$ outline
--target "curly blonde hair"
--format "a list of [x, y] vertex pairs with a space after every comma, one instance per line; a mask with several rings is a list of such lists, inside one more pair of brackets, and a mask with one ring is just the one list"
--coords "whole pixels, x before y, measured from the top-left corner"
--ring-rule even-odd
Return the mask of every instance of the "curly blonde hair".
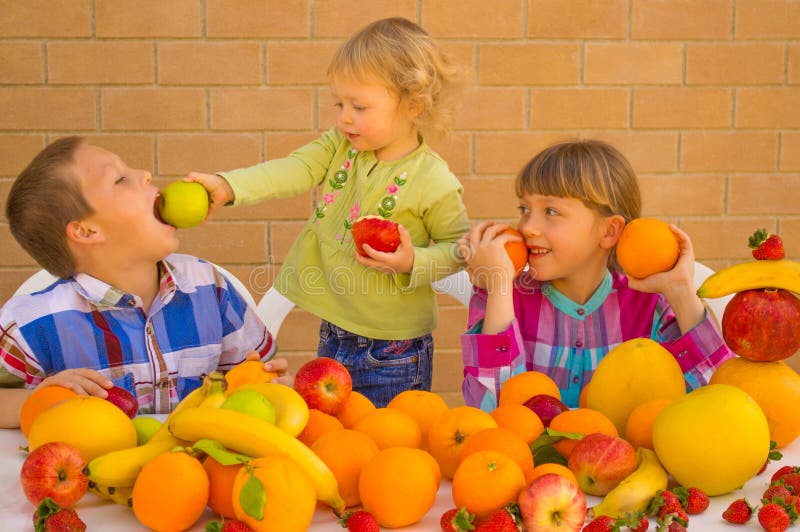
[[455, 91], [462, 83], [463, 71], [444, 54], [426, 31], [416, 24], [404, 18], [395, 17], [378, 20], [364, 27], [341, 46], [337, 51], [328, 67], [327, 74], [329, 78], [341, 77], [362, 81], [377, 79], [398, 95], [401, 99], [408, 98], [420, 106], [421, 112], [415, 119], [415, 126], [426, 134], [437, 138], [447, 134], [452, 126], [456, 109]]

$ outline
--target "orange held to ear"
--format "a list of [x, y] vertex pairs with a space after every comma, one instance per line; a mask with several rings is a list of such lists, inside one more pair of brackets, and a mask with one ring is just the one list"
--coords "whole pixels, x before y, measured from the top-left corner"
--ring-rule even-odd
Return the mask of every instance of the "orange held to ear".
[[626, 224], [616, 245], [616, 256], [620, 266], [628, 276], [638, 279], [642, 279], [656, 273], [667, 271], [673, 268], [678, 259], [680, 250], [678, 239], [666, 223], [660, 220], [648, 218], [638, 218]]
[[515, 229], [511, 228], [507, 228], [499, 234], [509, 234], [521, 237], [519, 241], [513, 241], [505, 243], [505, 248], [517, 274], [523, 270], [528, 261], [528, 249], [525, 244], [523, 235]]

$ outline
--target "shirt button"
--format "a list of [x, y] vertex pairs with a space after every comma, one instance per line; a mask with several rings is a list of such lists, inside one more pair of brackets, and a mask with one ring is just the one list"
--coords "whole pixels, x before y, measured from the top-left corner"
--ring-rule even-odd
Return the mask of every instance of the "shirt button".
[[577, 314], [580, 316], [583, 316], [585, 312], [584, 309], [581, 308], [577, 310]]
[[583, 344], [582, 341], [578, 340], [579, 341], [576, 341], [574, 345], [579, 348], [582, 347]]
[[504, 352], [508, 351], [508, 346], [500, 346], [495, 350], [498, 352]]
[[677, 354], [678, 358], [683, 358], [688, 352], [689, 351], [685, 350]]
[[572, 382], [575, 384], [577, 384], [579, 381], [579, 377], [577, 376], [575, 376], [572, 378]]
[[128, 305], [131, 307], [134, 307], [136, 304], [135, 300], [132, 299], [128, 301]]

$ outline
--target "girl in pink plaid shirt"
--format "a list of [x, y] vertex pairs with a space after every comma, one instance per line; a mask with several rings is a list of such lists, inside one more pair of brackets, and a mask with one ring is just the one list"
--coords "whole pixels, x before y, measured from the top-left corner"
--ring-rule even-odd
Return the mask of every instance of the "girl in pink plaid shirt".
[[717, 366], [732, 355], [693, 287], [694, 253], [689, 235], [673, 225], [669, 226], [680, 242], [680, 256], [672, 270], [639, 279], [627, 277], [617, 267], [614, 250], [625, 224], [640, 216], [641, 200], [637, 179], [627, 159], [606, 142], [588, 141], [558, 143], [535, 156], [519, 173], [516, 183], [520, 214], [518, 227], [528, 248], [528, 270], [517, 276], [503, 245], [520, 237], [501, 233], [508, 225], [482, 221], [458, 242], [476, 291], [470, 305], [468, 331], [461, 337], [464, 362], [463, 391], [466, 403], [491, 412], [503, 382], [511, 376], [531, 369], [548, 374], [557, 384], [566, 405], [576, 407], [581, 388], [588, 382], [601, 358], [613, 347], [631, 338], [647, 337], [657, 341], [673, 353], [684, 372], [688, 389], [705, 384]]

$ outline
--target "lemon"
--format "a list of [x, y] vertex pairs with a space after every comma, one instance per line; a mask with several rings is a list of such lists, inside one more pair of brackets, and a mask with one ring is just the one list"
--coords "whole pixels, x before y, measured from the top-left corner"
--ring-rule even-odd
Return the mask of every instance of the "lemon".
[[175, 181], [166, 186], [161, 192], [158, 203], [159, 214], [165, 222], [178, 228], [186, 228], [200, 224], [207, 216], [209, 205], [208, 195], [204, 187], [196, 182]]
[[725, 384], [710, 384], [693, 391], [664, 408], [656, 418], [653, 429], [654, 450], [665, 469], [682, 485], [698, 487], [711, 496], [721, 495], [741, 487], [760, 470], [768, 457], [770, 442], [769, 428], [766, 417], [756, 401], [739, 388]]

